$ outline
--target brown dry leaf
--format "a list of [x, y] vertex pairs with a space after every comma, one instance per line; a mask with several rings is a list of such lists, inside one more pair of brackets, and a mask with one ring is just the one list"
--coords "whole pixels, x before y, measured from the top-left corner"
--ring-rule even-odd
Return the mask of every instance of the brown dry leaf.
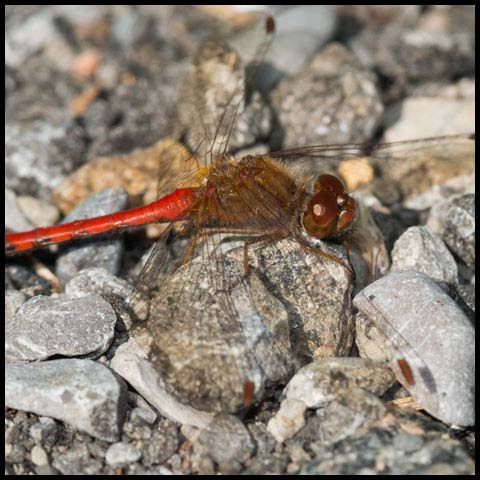
[[372, 424], [372, 426], [380, 428], [384, 428], [386, 429], [396, 424], [397, 424], [398, 420], [397, 419], [391, 412], [387, 412], [385, 415]]
[[418, 425], [412, 422], [405, 422], [403, 421], [398, 423], [401, 430], [407, 433], [414, 435], [424, 435], [425, 431]]
[[178, 188], [198, 185], [193, 174], [198, 166], [196, 160], [192, 155], [183, 145], [171, 139], [167, 138], [150, 147], [135, 150], [129, 154], [96, 158], [80, 168], [55, 188], [52, 193], [52, 202], [65, 214], [86, 197], [107, 187], [122, 186], [128, 193], [131, 207], [147, 204]]
[[74, 76], [80, 79], [88, 78], [93, 76], [96, 72], [101, 63], [102, 58], [100, 52], [97, 50], [88, 50], [83, 52], [76, 56], [71, 66], [71, 71]]
[[95, 83], [86, 88], [81, 94], [77, 96], [70, 102], [69, 109], [73, 114], [77, 116], [82, 114], [95, 99], [98, 95], [100, 91], [100, 85]]
[[378, 472], [383, 472], [386, 468], [386, 464], [384, 460], [380, 457], [377, 457], [375, 460], [375, 470]]
[[137, 80], [135, 76], [132, 73], [128, 72], [123, 72], [121, 75], [120, 79], [120, 83], [121, 85], [130, 86], [134, 84]]
[[258, 14], [253, 11], [240, 11], [232, 5], [197, 5], [196, 8], [217, 19], [229, 22], [235, 27], [245, 27], [254, 23], [258, 18]]
[[422, 409], [422, 407], [416, 402], [415, 402], [411, 396], [408, 397], [400, 398], [387, 403], [393, 406], [406, 410], [412, 410], [417, 411]]
[[179, 448], [179, 452], [187, 452], [191, 450], [193, 445], [191, 441], [187, 439], [186, 439]]
[[40, 277], [46, 280], [51, 284], [52, 288], [52, 292], [59, 293], [62, 289], [60, 282], [55, 274], [44, 264], [34, 257], [32, 257], [33, 265], [35, 273]]

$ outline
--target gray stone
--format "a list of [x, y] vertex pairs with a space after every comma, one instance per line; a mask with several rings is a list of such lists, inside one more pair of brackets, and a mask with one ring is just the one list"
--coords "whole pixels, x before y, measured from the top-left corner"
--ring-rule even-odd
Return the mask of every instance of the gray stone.
[[385, 204], [390, 205], [397, 203], [403, 200], [408, 202], [411, 197], [415, 197], [429, 190], [435, 185], [442, 185], [450, 179], [462, 175], [471, 175], [475, 169], [475, 140], [468, 133], [456, 136], [444, 137], [433, 139], [418, 139], [415, 143], [409, 142], [394, 144], [389, 147], [376, 151], [372, 159], [375, 170], [378, 174], [368, 186], [369, 190]]
[[53, 205], [47, 202], [39, 200], [31, 196], [18, 196], [17, 202], [25, 217], [36, 227], [43, 227], [53, 225], [58, 221], [60, 214], [57, 208]]
[[292, 147], [330, 143], [358, 142], [369, 140], [382, 118], [383, 108], [376, 86], [375, 80], [371, 73], [357, 64], [352, 55], [341, 44], [332, 44], [315, 57], [310, 65], [297, 75], [282, 80], [272, 93], [272, 102], [277, 112], [282, 129], [275, 132], [285, 131], [283, 140], [278, 136], [273, 140], [274, 146]]
[[289, 382], [284, 391], [285, 398], [276, 414], [268, 423], [268, 430], [279, 443], [294, 436], [305, 424], [304, 413], [307, 408], [319, 409], [316, 414], [322, 418], [320, 437], [326, 441], [335, 441], [352, 434], [361, 426], [366, 427], [368, 423], [375, 420], [384, 413], [385, 409], [375, 395], [382, 395], [394, 382], [393, 372], [385, 365], [370, 360], [358, 358], [323, 358], [301, 368]]
[[276, 442], [274, 438], [268, 431], [267, 427], [265, 423], [260, 421], [256, 421], [255, 423], [248, 423], [247, 427], [254, 440], [256, 447], [256, 457], [265, 457], [270, 454], [275, 450]]
[[[308, 64], [314, 54], [326, 43], [333, 33], [336, 25], [336, 15], [335, 8], [330, 5], [297, 5], [283, 8], [274, 15], [275, 25], [275, 35], [274, 40], [265, 55], [264, 62], [274, 67], [262, 72], [261, 84], [259, 86], [255, 77], [256, 86], [268, 91], [278, 80], [281, 75], [297, 73]], [[258, 48], [259, 40], [265, 38], [265, 22], [263, 16], [254, 27], [242, 31], [233, 37], [231, 43], [238, 51], [244, 61], [251, 61], [255, 52]]]
[[108, 465], [113, 466], [124, 466], [137, 461], [141, 458], [141, 451], [137, 447], [132, 444], [128, 443], [119, 442], [111, 445], [106, 452], [105, 459]]
[[427, 225], [433, 223], [437, 228], [440, 235], [451, 250], [469, 266], [473, 267], [475, 263], [475, 193], [460, 196], [452, 199], [430, 213], [430, 217], [427, 221]]
[[64, 475], [76, 475], [80, 474], [87, 475], [98, 475], [102, 470], [104, 463], [102, 460], [92, 458], [87, 447], [86, 443], [77, 441], [71, 445], [71, 448], [67, 449], [59, 449], [52, 452], [52, 465]]
[[362, 311], [357, 311], [355, 318], [356, 331], [355, 339], [355, 343], [359, 351], [360, 357], [366, 358], [382, 362], [387, 362], [388, 359], [384, 336], [380, 330], [376, 326], [369, 316], [365, 315]]
[[[468, 132], [474, 129], [475, 121], [474, 98], [456, 99], [414, 96], [406, 99], [402, 102], [387, 109], [385, 114], [387, 127], [384, 140], [389, 142], [444, 135], [457, 134]], [[445, 118], [449, 118], [449, 122], [444, 122]]]
[[161, 414], [174, 421], [202, 427], [207, 425], [213, 416], [209, 413], [200, 411], [181, 403], [168, 392], [159, 374], [145, 357], [145, 353], [135, 340], [131, 339], [118, 348], [111, 362], [111, 368], [116, 372], [138, 391], [142, 396], [158, 409]]
[[129, 390], [129, 404], [133, 405], [134, 407], [131, 413], [131, 417], [136, 415], [142, 418], [146, 423], [150, 424], [154, 423], [158, 416], [157, 412], [152, 407], [144, 398], [137, 393]]
[[53, 16], [51, 10], [45, 9], [45, 11], [36, 15], [32, 15], [17, 28], [9, 29], [9, 33], [5, 39], [5, 59], [6, 65], [13, 67], [20, 67], [29, 57], [59, 38], [59, 33], [55, 27], [53, 20]]
[[470, 284], [468, 285], [459, 285], [456, 290], [458, 294], [468, 307], [474, 312], [475, 312], [475, 286], [474, 284]]
[[149, 441], [152, 435], [152, 428], [144, 420], [137, 416], [130, 416], [129, 420], [124, 423], [123, 430], [124, 434], [129, 438], [136, 441]]
[[[5, 283], [7, 292], [17, 290], [28, 299], [34, 296], [43, 295], [51, 295], [52, 291], [52, 286], [49, 281], [35, 273], [32, 269], [21, 263], [9, 262], [5, 264]], [[10, 302], [13, 299], [9, 299], [10, 306], [11, 307], [16, 310], [21, 297], [17, 297], [15, 301]]]
[[[190, 149], [196, 152], [201, 161], [208, 162], [211, 155], [222, 154], [228, 140], [228, 151], [235, 151], [253, 145], [259, 140], [268, 137], [272, 128], [272, 112], [258, 91], [252, 93], [247, 104], [245, 92], [247, 74], [240, 58], [233, 48], [219, 38], [207, 38], [200, 46], [182, 84], [178, 97], [176, 135], [183, 136]], [[191, 121], [194, 117], [200, 118], [198, 122]]]
[[355, 297], [354, 305], [371, 320], [383, 335], [390, 364], [397, 378], [419, 404], [433, 416], [447, 423], [462, 425], [472, 425], [474, 421], [474, 363], [475, 338], [473, 326], [464, 313], [450, 297], [428, 277], [420, 273], [408, 271], [391, 274], [371, 284]]
[[[381, 23], [368, 28], [353, 36], [350, 47], [361, 60], [363, 64], [374, 70], [385, 79], [384, 94], [385, 100], [389, 103], [404, 97], [414, 86], [430, 81], [445, 82], [472, 75], [475, 68], [474, 42], [475, 30], [472, 6], [461, 6], [465, 10], [458, 15], [453, 9], [431, 10], [420, 19], [411, 18], [402, 25], [392, 23], [386, 26], [383, 13], [366, 12], [369, 20], [373, 18], [382, 19]], [[426, 16], [431, 15], [429, 27]], [[434, 117], [430, 122], [439, 125]], [[443, 95], [430, 95], [437, 99]]]
[[386, 408], [381, 400], [376, 396], [362, 388], [354, 387], [339, 388], [336, 394], [336, 398], [330, 402], [323, 408], [317, 410], [316, 415], [320, 418], [319, 433], [319, 442], [324, 443], [336, 442], [345, 438], [352, 437], [360, 430], [367, 429], [384, 416], [386, 412]]
[[132, 410], [131, 414], [131, 418], [138, 418], [150, 425], [154, 423], [157, 417], [156, 413], [151, 409], [147, 410], [140, 408], [137, 407]]
[[363, 388], [373, 394], [381, 396], [393, 385], [395, 379], [392, 371], [385, 365], [379, 362], [361, 358], [323, 358], [301, 368], [288, 383], [284, 391], [284, 395], [288, 399], [300, 400], [309, 408], [320, 408], [336, 398], [339, 379], [340, 376], [345, 387], [358, 387]]
[[[49, 198], [50, 190], [60, 182], [67, 173], [71, 172], [83, 157], [85, 146], [82, 128], [75, 124], [70, 114], [63, 113], [59, 115], [57, 109], [51, 114], [48, 110], [52, 105], [45, 105], [47, 118], [40, 120], [34, 117], [32, 121], [26, 122], [22, 120], [7, 122], [5, 126], [5, 152], [6, 186], [14, 190], [19, 194], [34, 195], [45, 200]], [[17, 111], [23, 109], [23, 105], [15, 104], [11, 109]], [[25, 107], [31, 106], [33, 99]]]
[[55, 444], [58, 438], [60, 431], [59, 427], [56, 422], [52, 418], [46, 417], [40, 417], [39, 421], [30, 427], [29, 433], [33, 440], [37, 443], [50, 448]]
[[305, 425], [305, 420], [304, 415], [307, 407], [303, 401], [294, 399], [288, 399], [288, 398], [282, 401], [280, 408], [276, 414], [268, 423], [267, 428], [270, 434], [275, 438], [277, 442], [283, 442], [284, 440], [293, 436]]
[[[448, 200], [456, 196], [475, 192], [475, 174], [472, 174], [466, 175], [459, 175], [450, 179], [443, 183], [433, 186], [422, 194], [412, 197], [404, 202], [404, 206], [409, 209], [420, 210], [443, 208], [443, 204]], [[437, 233], [438, 228], [431, 228]]]
[[406, 435], [399, 426], [403, 425], [419, 427], [411, 421], [404, 422], [400, 420], [395, 428], [389, 427], [378, 428], [329, 444], [322, 443], [318, 445], [310, 445], [315, 454], [313, 459], [301, 467], [300, 474], [307, 475], [335, 474], [340, 475], [356, 475], [363, 474], [384, 475], [387, 470], [389, 474], [401, 475], [430, 473], [431, 474], [474, 474], [474, 461], [468, 457], [459, 441], [451, 439], [445, 432], [433, 430], [423, 435]]
[[90, 8], [86, 10], [80, 5], [54, 5], [51, 9], [52, 14], [61, 16], [67, 20], [74, 23], [80, 27], [86, 27], [94, 25], [102, 20], [109, 12], [107, 5], [94, 5]]
[[10, 462], [19, 463], [23, 462], [26, 452], [26, 448], [22, 445], [15, 445], [9, 442], [7, 442], [5, 446], [5, 459]]
[[[353, 319], [350, 304], [352, 285], [349, 273], [344, 265], [314, 254], [290, 240], [254, 245], [249, 250], [249, 278], [244, 279], [243, 248], [227, 251], [221, 261], [205, 264], [206, 253], [202, 253], [202, 245], [198, 256], [178, 270], [161, 284], [158, 294], [151, 300], [149, 321], [136, 324], [133, 334], [138, 343], [142, 345], [153, 366], [180, 402], [197, 409], [212, 412], [226, 411], [233, 413], [244, 407], [244, 393], [247, 380], [255, 385], [251, 403], [261, 399], [267, 385], [280, 384], [288, 378], [296, 362], [324, 356], [345, 354], [350, 350], [353, 339]], [[323, 243], [320, 248], [337, 256], [342, 254], [340, 249]]]
[[65, 359], [33, 364], [7, 364], [5, 372], [5, 399], [8, 407], [49, 416], [66, 422], [100, 439], [112, 442], [118, 440], [126, 409], [126, 385], [107, 368], [90, 360]]
[[97, 294], [103, 296], [116, 296], [122, 299], [127, 299], [131, 293], [133, 287], [125, 280], [115, 276], [103, 268], [92, 267], [83, 269], [65, 285], [65, 294], [71, 297], [80, 297], [91, 294]]
[[436, 281], [442, 281], [454, 285], [458, 282], [458, 273], [456, 261], [441, 239], [431, 231], [428, 227], [420, 226], [415, 226], [407, 229], [397, 241], [394, 246], [392, 253], [392, 272], [411, 270], [423, 273]]
[[239, 418], [226, 414], [217, 414], [208, 425], [199, 432], [198, 436], [194, 442], [194, 447], [197, 452], [205, 454], [209, 456], [218, 464], [227, 464], [236, 461], [242, 463], [250, 457], [254, 450], [254, 446], [250, 434]]
[[30, 230], [34, 228], [34, 226], [25, 216], [23, 212], [18, 203], [18, 199], [14, 192], [11, 189], [7, 188], [5, 190], [5, 230], [14, 232], [18, 232]]
[[34, 470], [37, 475], [42, 475], [46, 476], [53, 475], [58, 475], [58, 471], [50, 465], [46, 463], [46, 465], [37, 466], [36, 465]]
[[15, 314], [23, 304], [25, 302], [26, 298], [25, 294], [17, 290], [6, 290], [5, 293], [5, 326], [11, 325]]
[[396, 449], [404, 451], [407, 453], [415, 452], [421, 449], [424, 443], [423, 439], [417, 435], [406, 433], [399, 433], [393, 440], [393, 444]]
[[[109, 240], [102, 240], [84, 245], [71, 247], [65, 252], [58, 256], [55, 271], [61, 283], [65, 284], [81, 270], [90, 267], [103, 268], [113, 274], [118, 273], [120, 266], [123, 243], [121, 239], [111, 239]], [[126, 191], [122, 188], [107, 188], [89, 197], [72, 210], [62, 223], [67, 223], [75, 220], [104, 215], [125, 209], [128, 203], [128, 197]]]
[[179, 440], [178, 428], [168, 420], [164, 419], [159, 422], [158, 428], [153, 430], [152, 435], [149, 441], [145, 442], [142, 451], [142, 464], [147, 467], [157, 464], [161, 464], [170, 458], [178, 450]]
[[148, 18], [137, 11], [126, 10], [121, 14], [116, 16], [112, 28], [112, 35], [114, 39], [122, 45], [122, 48], [126, 49], [134, 47], [136, 42], [146, 34], [149, 26]]
[[201, 475], [215, 475], [215, 466], [213, 461], [208, 457], [197, 454], [194, 452], [192, 455], [192, 472], [197, 473]]
[[113, 339], [116, 316], [114, 311], [108, 303], [97, 295], [90, 295], [79, 298], [70, 298], [64, 295], [50, 297], [42, 296], [35, 297], [23, 304], [12, 318], [8, 318], [5, 330], [6, 358], [8, 362], [31, 360], [42, 360], [58, 354], [66, 356], [85, 355], [98, 356], [107, 350]]
[[92, 294], [99, 295], [112, 305], [118, 317], [118, 321], [115, 327], [119, 330], [125, 329], [129, 330], [132, 325], [132, 317], [135, 313], [128, 308], [128, 302], [134, 291], [134, 286], [129, 282], [110, 273], [103, 268], [87, 268], [82, 270], [67, 283], [65, 287], [65, 293], [72, 297], [80, 297]]

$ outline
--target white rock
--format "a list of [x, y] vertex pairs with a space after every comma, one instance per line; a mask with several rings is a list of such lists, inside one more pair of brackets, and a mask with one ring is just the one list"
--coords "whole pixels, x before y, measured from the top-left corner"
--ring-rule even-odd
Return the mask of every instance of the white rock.
[[39, 363], [25, 364], [5, 364], [5, 403], [8, 407], [62, 420], [99, 439], [109, 441], [118, 441], [126, 410], [127, 394], [126, 385], [106, 367], [92, 360], [64, 359]]
[[141, 458], [141, 453], [139, 449], [133, 445], [128, 443], [119, 442], [111, 445], [106, 452], [105, 459], [108, 465], [113, 466], [125, 465], [131, 463], [135, 462]]
[[48, 458], [47, 454], [44, 449], [40, 446], [39, 445], [35, 445], [32, 450], [31, 453], [31, 460], [35, 465], [40, 466], [47, 465], [48, 463]]
[[49, 203], [30, 196], [18, 196], [17, 202], [25, 217], [36, 227], [43, 227], [52, 225], [56, 223], [60, 216], [59, 210], [53, 205]]
[[18, 199], [16, 195], [13, 191], [9, 189], [5, 189], [5, 228], [11, 231], [17, 232], [22, 231], [30, 230], [34, 228], [34, 227], [25, 217], [23, 213], [18, 204]]
[[213, 414], [198, 410], [180, 403], [172, 396], [167, 391], [163, 381], [150, 362], [145, 358], [145, 354], [141, 348], [132, 337], [129, 341], [121, 345], [117, 350], [111, 362], [111, 368], [121, 376], [131, 385], [150, 403], [157, 408], [162, 415], [173, 421], [201, 428], [205, 428], [213, 418]]
[[401, 140], [408, 140], [433, 136], [464, 133], [474, 130], [475, 120], [475, 103], [473, 98], [459, 99], [438, 98], [430, 97], [411, 97], [400, 104], [389, 108], [385, 113], [386, 123], [392, 125], [385, 131], [385, 141], [391, 142]]
[[287, 439], [295, 435], [305, 424], [304, 414], [307, 408], [305, 404], [301, 401], [287, 398], [288, 399], [283, 400], [279, 410], [273, 418], [271, 418], [267, 425], [267, 429], [278, 442], [282, 442]]
[[458, 273], [457, 264], [454, 258], [440, 237], [436, 235], [426, 226], [414, 226], [407, 229], [399, 238], [395, 243], [392, 253], [392, 272], [412, 270], [426, 274], [431, 278], [437, 281], [443, 281], [452, 284], [457, 284], [458, 280]]
[[87, 355], [100, 355], [107, 350], [113, 340], [114, 328], [117, 318], [112, 306], [98, 295], [90, 295], [79, 298], [70, 298], [63, 294], [53, 297], [37, 296], [24, 303], [17, 311], [14, 316], [6, 318], [5, 333], [5, 340], [6, 360], [10, 362], [34, 360], [42, 360], [58, 354], [66, 356]]
[[386, 365], [369, 359], [348, 357], [349, 358], [326, 357], [310, 363], [302, 367], [292, 378], [284, 390], [284, 394], [287, 399], [300, 401], [308, 408], [316, 409], [324, 407], [338, 397], [338, 384], [337, 378], [340, 372], [345, 383], [348, 382], [351, 388], [360, 387], [376, 395], [381, 395], [394, 383], [394, 377], [391, 371]]
[[472, 323], [460, 308], [432, 279], [421, 273], [410, 271], [393, 273], [371, 284], [356, 296], [353, 303], [365, 316], [369, 318], [383, 335], [390, 365], [397, 378], [413, 397], [427, 412], [446, 423], [465, 426], [475, 424], [475, 332]]

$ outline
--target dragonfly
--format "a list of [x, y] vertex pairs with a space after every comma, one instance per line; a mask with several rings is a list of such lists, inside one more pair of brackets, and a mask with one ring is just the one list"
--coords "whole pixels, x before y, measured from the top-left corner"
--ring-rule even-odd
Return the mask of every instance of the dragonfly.
[[[354, 282], [355, 272], [349, 254], [356, 250], [367, 264], [371, 280], [386, 270], [388, 259], [380, 232], [366, 208], [348, 189], [349, 177], [342, 173], [351, 161], [366, 160], [369, 171], [398, 176], [395, 180], [401, 190], [403, 181], [417, 165], [452, 163], [452, 155], [459, 159], [458, 169], [462, 172], [470, 161], [475, 136], [469, 134], [448, 136], [393, 143], [358, 143], [335, 145], [315, 145], [235, 158], [226, 152], [245, 97], [234, 88], [232, 93], [227, 93], [220, 112], [212, 123], [210, 116], [199, 114], [204, 136], [196, 138], [203, 162], [193, 171], [182, 175], [182, 186], [190, 180], [192, 186], [177, 188], [151, 204], [104, 216], [18, 233], [7, 233], [5, 237], [6, 255], [15, 255], [56, 244], [108, 233], [113, 233], [151, 223], [169, 224], [154, 246], [137, 280], [131, 299], [138, 320], [133, 330], [136, 336], [148, 345], [149, 359], [162, 374], [170, 388], [185, 403], [195, 403], [200, 409], [237, 410], [260, 398], [268, 384], [288, 377], [295, 365], [295, 357], [282, 350], [288, 340], [276, 341], [270, 329], [260, 325], [257, 311], [245, 301], [244, 283], [260, 269], [260, 260], [250, 253], [263, 245], [274, 245], [277, 260], [290, 254], [292, 245], [310, 262], [320, 262], [343, 270], [349, 283]], [[307, 343], [310, 354], [321, 346], [317, 338], [302, 337], [292, 328], [290, 340]], [[261, 60], [274, 32], [274, 20], [267, 16], [265, 31], [269, 37], [255, 57]], [[232, 239], [240, 239], [241, 260], [236, 262], [233, 251], [223, 247]], [[186, 320], [186, 304], [199, 315], [193, 320]], [[343, 354], [350, 348], [333, 346], [330, 354]], [[280, 373], [271, 373], [265, 359], [278, 366]], [[327, 242], [338, 244], [343, 248], [332, 249]], [[269, 351], [268, 356], [258, 352], [262, 348]], [[338, 337], [346, 335], [340, 326]], [[299, 291], [308, 287], [297, 285]], [[242, 342], [249, 348], [239, 348]]]

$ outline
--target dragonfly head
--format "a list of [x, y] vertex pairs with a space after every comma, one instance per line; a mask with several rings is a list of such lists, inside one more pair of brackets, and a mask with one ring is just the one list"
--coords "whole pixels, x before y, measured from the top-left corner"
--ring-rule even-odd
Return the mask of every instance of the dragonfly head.
[[302, 224], [307, 234], [318, 239], [339, 236], [346, 232], [351, 225], [355, 215], [356, 203], [354, 199], [347, 193], [343, 184], [337, 177], [328, 174], [324, 174], [317, 177], [314, 182], [312, 192], [305, 202], [302, 217]]

